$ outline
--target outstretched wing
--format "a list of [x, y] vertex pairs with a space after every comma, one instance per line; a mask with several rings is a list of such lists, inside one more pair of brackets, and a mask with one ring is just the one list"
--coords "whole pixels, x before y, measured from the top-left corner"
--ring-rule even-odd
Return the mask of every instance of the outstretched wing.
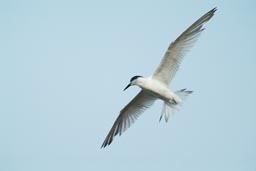
[[129, 128], [132, 123], [137, 119], [139, 115], [153, 104], [156, 99], [155, 97], [149, 95], [142, 90], [134, 97], [134, 99], [129, 102], [121, 111], [104, 141], [101, 147], [102, 148], [107, 147], [105, 146], [110, 145], [113, 140], [114, 136], [118, 135], [117, 134], [121, 135], [125, 130]]
[[195, 42], [200, 34], [204, 29], [205, 28], [202, 28], [203, 24], [211, 19], [217, 9], [215, 8], [214, 8], [208, 12], [191, 25], [188, 29], [183, 32], [175, 41], [170, 44], [160, 64], [156, 70], [153, 75], [153, 78], [158, 80], [168, 85], [175, 75], [176, 71], [177, 71], [182, 60], [186, 52], [188, 52]]

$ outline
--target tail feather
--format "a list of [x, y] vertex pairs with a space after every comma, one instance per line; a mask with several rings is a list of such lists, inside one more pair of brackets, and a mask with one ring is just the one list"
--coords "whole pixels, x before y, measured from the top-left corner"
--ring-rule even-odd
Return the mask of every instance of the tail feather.
[[186, 99], [189, 94], [193, 93], [193, 91], [190, 91], [185, 89], [181, 89], [181, 90], [175, 92], [175, 94], [179, 96], [183, 102], [185, 99]]
[[187, 97], [187, 96], [193, 92], [194, 91], [189, 91], [185, 89], [181, 89], [181, 90], [175, 92], [176, 95], [179, 96], [179, 97], [182, 101], [181, 102], [177, 104], [173, 104], [166, 102], [164, 102], [162, 111], [159, 121], [159, 123], [162, 119], [163, 115], [165, 116], [165, 121], [168, 122], [168, 118], [169, 120], [170, 116], [172, 116], [175, 111], [179, 110], [179, 109], [182, 105], [184, 101]]

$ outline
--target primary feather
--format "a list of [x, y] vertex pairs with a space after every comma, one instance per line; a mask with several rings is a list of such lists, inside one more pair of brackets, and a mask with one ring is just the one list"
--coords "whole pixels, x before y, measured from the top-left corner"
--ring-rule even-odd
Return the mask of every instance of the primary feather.
[[208, 12], [200, 18], [195, 22], [178, 37], [175, 41], [170, 44], [160, 64], [157, 68], [153, 75], [153, 78], [163, 82], [168, 85], [175, 75], [186, 52], [188, 52], [190, 49], [194, 44], [200, 34], [204, 29], [205, 28], [202, 28], [203, 24], [208, 21], [213, 17], [214, 13], [214, 12], [218, 9], [214, 8]]

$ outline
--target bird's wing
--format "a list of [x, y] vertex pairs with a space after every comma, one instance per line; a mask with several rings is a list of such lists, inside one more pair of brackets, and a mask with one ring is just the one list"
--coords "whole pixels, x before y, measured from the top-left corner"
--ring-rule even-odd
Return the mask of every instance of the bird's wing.
[[153, 78], [158, 80], [168, 85], [173, 78], [176, 72], [177, 71], [185, 53], [191, 48], [197, 39], [200, 34], [204, 29], [205, 28], [202, 28], [203, 24], [212, 18], [214, 14], [217, 9], [215, 8], [214, 8], [208, 12], [191, 25], [188, 29], [183, 32], [175, 41], [170, 44], [160, 64], [156, 70], [153, 75]]
[[129, 128], [132, 123], [138, 118], [141, 113], [152, 105], [156, 99], [156, 98], [150, 95], [149, 95], [142, 90], [121, 110], [119, 115], [113, 125], [107, 136], [104, 141], [101, 147], [103, 148], [110, 144], [113, 140], [114, 136], [118, 135], [117, 134], [121, 135], [127, 128]]

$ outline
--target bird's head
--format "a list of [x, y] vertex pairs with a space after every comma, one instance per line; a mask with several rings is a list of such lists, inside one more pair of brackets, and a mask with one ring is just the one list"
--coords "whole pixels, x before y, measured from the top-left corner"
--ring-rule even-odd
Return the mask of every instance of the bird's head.
[[124, 91], [131, 86], [136, 85], [136, 83], [138, 80], [139, 79], [144, 77], [140, 76], [137, 75], [135, 76], [130, 79], [130, 83], [125, 87], [123, 91]]

